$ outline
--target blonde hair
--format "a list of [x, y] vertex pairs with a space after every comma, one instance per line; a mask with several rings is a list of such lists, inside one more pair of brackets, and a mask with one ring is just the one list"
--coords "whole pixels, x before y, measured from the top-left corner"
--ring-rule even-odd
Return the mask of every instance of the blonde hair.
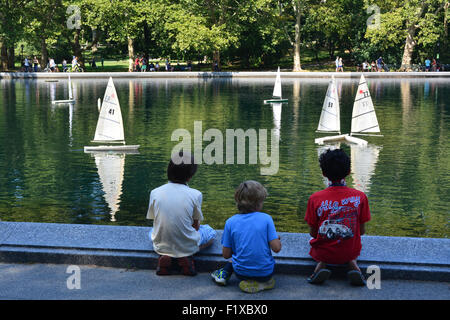
[[258, 211], [262, 209], [262, 204], [265, 199], [268, 195], [267, 191], [263, 185], [256, 181], [251, 180], [247, 180], [239, 185], [235, 192], [235, 199], [237, 207], [240, 213], [248, 213]]

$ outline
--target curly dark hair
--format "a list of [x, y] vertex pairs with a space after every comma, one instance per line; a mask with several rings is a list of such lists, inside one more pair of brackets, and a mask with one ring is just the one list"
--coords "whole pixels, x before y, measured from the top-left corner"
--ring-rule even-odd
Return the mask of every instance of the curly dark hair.
[[320, 166], [322, 170], [323, 175], [327, 177], [332, 182], [341, 180], [347, 176], [350, 172], [350, 167], [351, 163], [350, 159], [346, 153], [342, 149], [338, 149], [332, 150], [329, 149], [320, 155], [319, 160]]

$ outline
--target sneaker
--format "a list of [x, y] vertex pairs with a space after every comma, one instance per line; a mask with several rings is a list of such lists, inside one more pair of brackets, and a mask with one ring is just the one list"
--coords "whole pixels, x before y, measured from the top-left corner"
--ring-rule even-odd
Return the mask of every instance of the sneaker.
[[363, 274], [360, 272], [356, 270], [352, 270], [347, 273], [347, 275], [348, 279], [351, 285], [356, 286], [364, 286], [366, 285], [366, 281]]
[[184, 275], [191, 276], [195, 276], [197, 273], [195, 267], [194, 260], [192, 256], [188, 257], [178, 258], [177, 261], [178, 265], [181, 269], [181, 273]]
[[239, 283], [239, 288], [243, 291], [247, 293], [255, 293], [260, 291], [265, 290], [273, 289], [275, 285], [275, 281], [272, 277], [269, 281], [265, 282], [260, 282], [253, 280], [244, 280]]
[[323, 268], [325, 269], [320, 269], [319, 271], [312, 274], [307, 280], [309, 283], [314, 284], [321, 284], [327, 280], [331, 274], [331, 271], [328, 269]]
[[161, 276], [164, 275], [169, 275], [171, 274], [172, 258], [169, 256], [165, 255], [158, 257], [158, 262], [156, 272], [156, 274]]
[[213, 279], [217, 284], [225, 286], [227, 283], [227, 282], [231, 276], [231, 274], [224, 269], [222, 268], [217, 270], [215, 270], [212, 274], [211, 272], [211, 276]]

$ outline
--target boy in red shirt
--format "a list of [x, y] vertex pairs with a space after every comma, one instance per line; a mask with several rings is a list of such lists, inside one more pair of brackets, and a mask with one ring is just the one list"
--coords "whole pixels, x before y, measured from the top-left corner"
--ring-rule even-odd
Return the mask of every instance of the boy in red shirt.
[[370, 213], [367, 196], [362, 192], [346, 186], [345, 178], [350, 172], [350, 160], [346, 153], [342, 149], [328, 150], [320, 156], [319, 161], [323, 174], [330, 182], [329, 188], [316, 192], [309, 197], [305, 219], [310, 227], [310, 235], [314, 238], [310, 240], [311, 247], [310, 254], [312, 258], [318, 262], [313, 274], [308, 278], [308, 282], [315, 284], [323, 283], [330, 276], [331, 271], [326, 268], [326, 264], [347, 264], [350, 269], [347, 275], [352, 285], [365, 285], [365, 280], [357, 264], [356, 259], [359, 255], [362, 247], [360, 235], [365, 233], [365, 223], [370, 220]]

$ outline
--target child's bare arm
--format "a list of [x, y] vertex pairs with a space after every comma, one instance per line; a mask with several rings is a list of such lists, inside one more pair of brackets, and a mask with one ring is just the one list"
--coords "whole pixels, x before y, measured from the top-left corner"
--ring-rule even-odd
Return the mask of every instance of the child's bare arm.
[[364, 235], [365, 233], [365, 224], [363, 223], [361, 224], [360, 225], [360, 235]]
[[309, 233], [311, 237], [316, 238], [317, 236], [318, 229], [316, 227], [310, 226], [310, 231]]
[[223, 247], [222, 252], [223, 257], [226, 259], [228, 259], [232, 257], [232, 252], [231, 248], [225, 247]]
[[278, 239], [275, 239], [269, 242], [270, 248], [276, 253], [277, 253], [282, 250], [281, 249], [282, 245], [281, 244], [280, 236], [279, 235]]
[[194, 219], [194, 222], [192, 226], [198, 231], [200, 226], [199, 221], [198, 219]]

